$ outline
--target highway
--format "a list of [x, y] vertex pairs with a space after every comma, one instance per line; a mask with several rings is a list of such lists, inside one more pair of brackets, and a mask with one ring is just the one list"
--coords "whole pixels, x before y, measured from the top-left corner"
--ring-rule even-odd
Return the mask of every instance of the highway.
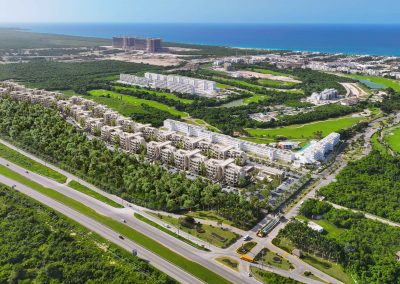
[[[248, 275], [250, 270], [250, 264], [240, 260], [240, 273], [234, 272], [228, 268], [214, 260], [218, 256], [229, 256], [239, 260], [238, 256], [235, 249], [242, 244], [241, 240], [227, 249], [218, 248], [210, 245], [206, 246], [212, 250], [209, 252], [198, 250], [187, 244], [133, 217], [133, 213], [137, 212], [154, 221], [162, 225], [161, 221], [146, 213], [144, 208], [127, 203], [120, 198], [114, 195], [106, 193], [90, 184], [69, 173], [62, 170], [20, 149], [5, 141], [0, 140], [0, 142], [40, 163], [44, 164], [49, 167], [65, 175], [68, 180], [77, 180], [84, 185], [117, 202], [121, 203], [127, 207], [121, 209], [112, 207], [100, 201], [48, 178], [31, 172], [26, 175], [26, 170], [6, 160], [0, 158], [0, 163], [4, 165], [8, 164], [10, 169], [44, 186], [58, 191], [69, 197], [74, 199], [93, 209], [97, 212], [118, 221], [125, 219], [127, 225], [141, 232], [181, 255], [189, 259], [198, 263], [234, 283], [260, 283]], [[252, 250], [255, 254], [264, 247], [268, 248], [272, 251], [276, 252], [283, 256], [293, 263], [295, 269], [291, 271], [287, 271], [270, 266], [262, 268], [285, 277], [289, 277], [304, 283], [321, 283], [301, 275], [306, 271], [311, 271], [315, 275], [322, 279], [331, 283], [339, 283], [337, 280], [311, 266], [299, 259], [291, 255], [272, 245], [271, 241], [273, 237], [263, 238], [256, 237], [257, 229], [265, 223], [265, 219], [250, 231], [246, 232], [233, 227], [229, 228], [242, 235], [248, 234], [258, 242], [257, 246]], [[188, 277], [194, 277], [154, 254], [142, 248], [140, 251], [145, 250], [146, 254], [143, 258], [149, 261], [154, 266], [172, 276], [183, 283], [198, 283], [199, 279], [186, 281]], [[188, 234], [180, 232], [181, 235], [199, 244], [205, 243]], [[77, 220], [73, 217], [69, 216], [83, 225], [91, 229], [81, 218]], [[113, 242], [115, 238], [111, 238], [96, 231], [98, 233]], [[118, 237], [116, 244], [120, 245], [121, 241]], [[128, 242], [132, 245], [138, 247], [134, 242]], [[171, 266], [175, 273], [171, 275]], [[44, 196], [39, 194], [34, 196], [39, 197]], [[0, 175], [0, 182], [4, 177]], [[58, 211], [59, 207], [52, 207]], [[32, 196], [39, 201], [42, 202], [40, 198], [38, 199]], [[175, 274], [179, 274], [178, 278]], [[29, 192], [33, 191], [31, 188]]]
[[[228, 268], [222, 265], [216, 265], [217, 263], [213, 258], [221, 255], [217, 253], [211, 253], [195, 249], [191, 246], [133, 217], [133, 212], [142, 212], [132, 208], [125, 208], [121, 209], [112, 207], [100, 201], [57, 182], [37, 174], [30, 172], [26, 175], [26, 170], [4, 159], [0, 158], [0, 163], [4, 165], [8, 164], [10, 169], [44, 186], [55, 190], [93, 209], [98, 213], [120, 222], [122, 219], [126, 220], [126, 225], [148, 236], [181, 255], [189, 259], [198, 263], [234, 283], [260, 283], [253, 278], [249, 278], [247, 274], [234, 273]], [[18, 189], [22, 192], [66, 215], [92, 230], [100, 224], [89, 218], [81, 218], [83, 215], [71, 209], [65, 211], [66, 206], [60, 207], [61, 204], [33, 190], [26, 187], [21, 187], [22, 185], [0, 175], [0, 182], [10, 186], [16, 184]], [[142, 251], [146, 252], [144, 259], [150, 261], [151, 264], [180, 281], [183, 283], [200, 283], [197, 279], [156, 255], [142, 248], [138, 250], [143, 255]], [[121, 241], [118, 237], [118, 233], [114, 233], [110, 239], [110, 234], [102, 234], [103, 230], [100, 231], [94, 230], [105, 238], [120, 245]], [[139, 246], [131, 241], [129, 249]], [[97, 224], [91, 223], [86, 222], [89, 219]], [[72, 210], [76, 215], [71, 215]], [[170, 271], [175, 271], [172, 276]], [[122, 243], [127, 242], [126, 238]], [[181, 275], [178, 278], [176, 274]], [[190, 277], [190, 281], [186, 281]], [[79, 218], [74, 217], [79, 216]], [[168, 267], [168, 269], [163, 268]]]
[[153, 266], [169, 275], [173, 278], [182, 283], [204, 283], [196, 278], [166, 261], [149, 251], [139, 246], [135, 243], [127, 239], [123, 240], [119, 238], [119, 234], [113, 231], [107, 227], [57, 201], [42, 194], [24, 185], [6, 177], [0, 175], [0, 182], [11, 187], [11, 186], [15, 185], [17, 190], [46, 205], [79, 223], [108, 240], [129, 251], [136, 249], [138, 257], [148, 261]]

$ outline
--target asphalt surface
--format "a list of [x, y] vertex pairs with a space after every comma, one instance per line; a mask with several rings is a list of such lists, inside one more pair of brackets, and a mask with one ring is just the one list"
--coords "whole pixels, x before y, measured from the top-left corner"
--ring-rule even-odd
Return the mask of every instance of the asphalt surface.
[[[113, 200], [127, 206], [122, 209], [112, 207], [100, 201], [48, 178], [33, 173], [25, 174], [26, 170], [0, 158], [0, 164], [8, 164], [11, 169], [42, 185], [58, 191], [69, 197], [78, 201], [95, 210], [99, 213], [119, 221], [124, 218], [127, 225], [148, 236], [181, 255], [193, 261], [198, 263], [234, 283], [260, 283], [249, 275], [250, 264], [239, 259], [235, 251], [243, 242], [242, 240], [226, 249], [217, 248], [181, 231], [180, 235], [196, 243], [205, 245], [211, 252], [201, 251], [133, 217], [133, 213], [137, 212], [164, 226], [163, 222], [146, 213], [147, 209], [126, 202], [114, 195], [105, 192], [71, 174], [60, 169], [0, 139], [0, 142], [45, 165], [65, 175], [68, 180], [77, 180], [84, 185]], [[24, 193], [50, 206], [113, 242], [128, 250], [138, 249], [138, 256], [148, 261], [154, 266], [183, 283], [202, 283], [198, 279], [151, 252], [126, 239], [122, 241], [115, 232], [93, 220], [69, 208], [69, 212], [59, 206], [67, 207], [24, 186]], [[341, 283], [338, 280], [322, 272], [298, 258], [273, 245], [272, 240], [286, 224], [281, 222], [269, 234], [266, 238], [258, 238], [256, 234], [259, 227], [266, 223], [271, 216], [268, 216], [254, 228], [247, 232], [239, 229], [227, 226], [233, 231], [243, 236], [249, 234], [258, 244], [249, 255], [253, 255], [265, 247], [289, 260], [294, 266], [295, 270], [287, 271], [270, 266], [264, 266], [263, 269], [283, 276], [292, 278], [304, 283], [322, 283], [303, 276], [304, 271], [310, 271], [318, 277], [330, 283]], [[348, 163], [339, 156], [335, 158], [335, 163], [340, 165], [331, 175], [326, 170], [318, 176], [322, 177], [317, 186], [285, 214], [285, 218], [289, 219], [296, 216], [303, 201], [313, 197], [318, 189], [330, 183]], [[240, 272], [235, 272], [214, 260], [219, 256], [229, 256], [239, 260], [240, 264]], [[367, 155], [371, 152], [370, 138], [377, 130], [371, 126], [365, 132], [365, 146], [363, 154]], [[0, 175], [0, 181], [8, 185], [17, 184], [17, 188], [22, 186]], [[73, 211], [75, 215], [68, 215]], [[171, 227], [171, 231], [177, 230]], [[375, 122], [382, 120], [378, 118]]]
[[90, 230], [98, 234], [108, 240], [129, 251], [136, 250], [139, 258], [149, 261], [150, 264], [169, 275], [173, 278], [182, 283], [204, 283], [196, 278], [180, 269], [149, 251], [139, 246], [135, 243], [127, 239], [123, 240], [119, 238], [119, 234], [98, 222], [78, 212], [63, 204], [24, 185], [6, 177], [0, 175], [0, 182], [6, 185], [11, 186], [15, 185], [17, 190], [46, 205], [81, 224]]

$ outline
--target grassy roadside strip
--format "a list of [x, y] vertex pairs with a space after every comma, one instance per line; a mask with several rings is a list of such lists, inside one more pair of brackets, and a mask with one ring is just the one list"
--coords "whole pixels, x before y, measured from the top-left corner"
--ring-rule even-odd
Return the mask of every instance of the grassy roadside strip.
[[74, 180], [73, 180], [68, 183], [68, 185], [69, 187], [92, 197], [109, 205], [115, 208], [124, 208], [124, 206], [118, 203], [91, 189], [85, 186]]
[[104, 225], [133, 241], [179, 267], [198, 278], [207, 283], [213, 283], [217, 284], [222, 283], [231, 283], [224, 278], [195, 262], [191, 261], [167, 248], [156, 241], [137, 231], [111, 218], [99, 214], [94, 210], [77, 201], [49, 188], [44, 187], [41, 185], [28, 179], [4, 166], [0, 165], [0, 174], [23, 184], [47, 196], [56, 200]]
[[0, 157], [1, 157], [17, 165], [35, 173], [39, 174], [52, 179], [60, 183], [66, 183], [67, 177], [56, 171], [42, 164], [37, 162], [15, 150], [10, 148], [4, 144], [0, 143]]
[[142, 221], [166, 233], [190, 245], [200, 250], [209, 251], [209, 250], [204, 247], [197, 244], [173, 232], [156, 223], [140, 214], [136, 213], [134, 213], [134, 216], [141, 221]]

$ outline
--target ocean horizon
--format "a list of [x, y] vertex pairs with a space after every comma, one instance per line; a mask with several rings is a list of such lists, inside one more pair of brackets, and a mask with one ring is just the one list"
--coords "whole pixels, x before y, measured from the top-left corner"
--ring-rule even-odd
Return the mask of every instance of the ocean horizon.
[[38, 24], [15, 24], [0, 24], [0, 27], [9, 27], [25, 29], [34, 32], [79, 36], [105, 38], [109, 39], [114, 36], [123, 35], [146, 37], [161, 37], [164, 41], [189, 44], [197, 44], [259, 49], [305, 51], [331, 53], [400, 56], [400, 25], [314, 24], [170, 24], [106, 23], [73, 23], [69, 24], [63, 23], [50, 24], [46, 23]]

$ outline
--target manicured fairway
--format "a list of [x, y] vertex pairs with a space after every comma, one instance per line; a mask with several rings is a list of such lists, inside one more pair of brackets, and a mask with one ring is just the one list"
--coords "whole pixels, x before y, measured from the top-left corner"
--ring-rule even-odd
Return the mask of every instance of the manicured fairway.
[[[88, 92], [93, 96], [93, 98], [97, 101], [105, 104], [119, 112], [124, 115], [130, 115], [126, 114], [127, 110], [137, 111], [141, 109], [141, 104], [145, 104], [150, 106], [170, 113], [173, 115], [177, 115], [183, 117], [187, 117], [188, 114], [177, 110], [174, 108], [154, 101], [142, 99], [136, 97], [125, 95], [110, 91], [102, 90], [92, 90]], [[95, 99], [100, 97], [101, 101]], [[126, 109], [120, 109], [125, 106]], [[109, 94], [109, 98], [107, 97]]]
[[400, 153], [400, 127], [398, 127], [389, 132], [386, 136], [385, 139], [388, 144], [392, 150], [396, 151], [396, 152]]
[[44, 176], [53, 179], [58, 182], [65, 183], [67, 179], [65, 176], [54, 170], [42, 164], [37, 162], [22, 154], [10, 148], [5, 145], [0, 143], [0, 157], [1, 157], [13, 163], [30, 171]]
[[254, 102], [257, 103], [270, 97], [267, 95], [257, 94], [253, 94], [252, 97], [247, 98], [243, 99], [244, 104], [249, 104]]
[[79, 202], [52, 189], [44, 187], [36, 182], [32, 181], [21, 175], [11, 170], [4, 166], [0, 165], [0, 174], [23, 184], [41, 193], [54, 199], [110, 228], [116, 232], [135, 242], [156, 254], [200, 279], [206, 283], [213, 283], [217, 284], [222, 283], [231, 283], [220, 276], [197, 263], [189, 260], [181, 255], [174, 252], [151, 238], [120, 222], [100, 214], [94, 210]]
[[171, 93], [164, 92], [160, 92], [152, 91], [137, 87], [131, 87], [115, 86], [115, 89], [120, 90], [125, 90], [138, 91], [150, 94], [155, 94], [153, 95], [164, 97], [172, 100], [179, 101], [186, 104], [192, 104], [193, 102], [193, 100], [181, 98]]
[[363, 119], [363, 117], [352, 117], [349, 116], [345, 117], [321, 121], [300, 125], [293, 125], [285, 127], [280, 128], [268, 129], [245, 129], [249, 134], [254, 137], [271, 137], [283, 136], [289, 138], [313, 138], [316, 131], [322, 131], [323, 136], [325, 136], [332, 132], [338, 131], [342, 129], [350, 127]]
[[285, 82], [276, 80], [266, 79], [259, 79], [258, 82], [259, 83], [264, 86], [275, 87], [277, 88], [282, 87], [292, 87], [296, 85], [296, 83], [290, 82]]
[[266, 69], [258, 68], [254, 68], [256, 69], [251, 70], [251, 68], [248, 70], [252, 71], [265, 74], [269, 74], [277, 76], [286, 76], [291, 77], [287, 74], [283, 73], [270, 70]]
[[349, 77], [359, 79], [368, 80], [374, 83], [378, 84], [383, 85], [386, 87], [390, 87], [394, 89], [395, 91], [400, 92], [400, 82], [392, 79], [387, 79], [387, 78], [371, 76], [361, 75], [352, 75]]

